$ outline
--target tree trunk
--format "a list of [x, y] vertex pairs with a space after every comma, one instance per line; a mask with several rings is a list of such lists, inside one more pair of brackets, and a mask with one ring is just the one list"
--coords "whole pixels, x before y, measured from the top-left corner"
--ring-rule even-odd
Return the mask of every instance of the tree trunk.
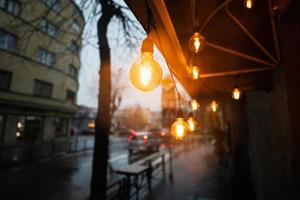
[[95, 200], [104, 200], [106, 197], [107, 173], [108, 157], [109, 134], [110, 126], [110, 115], [111, 81], [111, 69], [110, 54], [110, 50], [107, 37], [107, 31], [108, 25], [110, 21], [114, 14], [113, 13], [114, 9], [109, 0], [100, 0], [99, 3], [101, 4], [102, 14], [97, 23], [98, 38], [100, 59], [101, 61], [99, 72], [99, 76], [100, 78], [99, 83], [98, 106], [98, 110], [96, 120], [95, 135], [95, 139], [93, 159], [92, 167], [91, 190], [91, 194], [90, 199]]

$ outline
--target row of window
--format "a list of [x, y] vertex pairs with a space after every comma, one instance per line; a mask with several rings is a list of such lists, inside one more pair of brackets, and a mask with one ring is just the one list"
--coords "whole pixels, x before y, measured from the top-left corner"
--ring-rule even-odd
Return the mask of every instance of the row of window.
[[[16, 36], [12, 34], [7, 32], [0, 29], [0, 48], [11, 51], [16, 51], [17, 42], [17, 38]], [[41, 48], [40, 47], [37, 51], [37, 61], [48, 66], [53, 66], [55, 65], [56, 55], [53, 53], [45, 49]], [[77, 68], [73, 65], [70, 64], [68, 70], [68, 74], [71, 76], [75, 78], [77, 77]], [[71, 51], [75, 51], [76, 49], [76, 47], [74, 47], [75, 43], [74, 45], [72, 41], [70, 48]]]
[[[21, 4], [20, 0], [0, 0], [0, 8], [11, 14], [15, 16], [19, 16], [21, 12]], [[58, 28], [55, 25], [44, 19], [42, 19], [41, 22], [41, 31], [45, 32], [49, 35], [53, 37], [55, 37], [56, 36], [58, 32]], [[60, 1], [58, 0], [41, 0], [48, 8], [56, 12], [59, 12], [61, 9]], [[72, 28], [75, 33], [79, 34], [81, 32], [80, 23], [77, 21], [79, 20], [74, 19], [72, 24]]]
[[[53, 85], [52, 83], [46, 82], [41, 80], [35, 79], [34, 82], [34, 89], [33, 94], [37, 96], [51, 98], [52, 95]], [[0, 70], [0, 90], [9, 90], [10, 88], [12, 76], [12, 73], [10, 72]], [[75, 92], [71, 90], [67, 90], [66, 95], [66, 100], [71, 102], [74, 103], [75, 103]]]

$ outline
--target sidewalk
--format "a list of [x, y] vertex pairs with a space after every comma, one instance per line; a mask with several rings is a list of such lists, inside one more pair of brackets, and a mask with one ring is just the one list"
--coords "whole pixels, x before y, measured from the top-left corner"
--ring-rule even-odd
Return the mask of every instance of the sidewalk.
[[217, 159], [213, 153], [213, 146], [209, 144], [205, 144], [200, 147], [194, 149], [188, 152], [184, 152], [173, 160], [173, 164], [174, 182], [170, 184], [169, 180], [161, 181], [157, 184], [153, 186], [152, 191], [145, 199], [148, 200], [211, 200], [215, 199], [220, 200], [225, 200], [230, 199], [229, 195], [230, 191], [229, 174], [228, 169], [219, 165]]

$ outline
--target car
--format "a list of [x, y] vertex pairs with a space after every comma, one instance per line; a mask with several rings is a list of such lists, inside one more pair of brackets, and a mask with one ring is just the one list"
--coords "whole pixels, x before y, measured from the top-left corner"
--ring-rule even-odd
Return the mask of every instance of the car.
[[129, 154], [132, 154], [137, 152], [158, 151], [162, 143], [162, 139], [160, 134], [156, 134], [155, 132], [147, 131], [132, 131], [129, 136], [128, 139], [129, 145], [128, 150], [129, 148]]

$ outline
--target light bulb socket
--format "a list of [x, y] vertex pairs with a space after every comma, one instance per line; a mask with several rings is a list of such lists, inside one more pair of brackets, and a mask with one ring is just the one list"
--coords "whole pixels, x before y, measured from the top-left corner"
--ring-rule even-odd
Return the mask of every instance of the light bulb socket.
[[141, 50], [142, 54], [144, 52], [149, 52], [153, 54], [153, 42], [148, 35], [143, 41], [142, 44]]

